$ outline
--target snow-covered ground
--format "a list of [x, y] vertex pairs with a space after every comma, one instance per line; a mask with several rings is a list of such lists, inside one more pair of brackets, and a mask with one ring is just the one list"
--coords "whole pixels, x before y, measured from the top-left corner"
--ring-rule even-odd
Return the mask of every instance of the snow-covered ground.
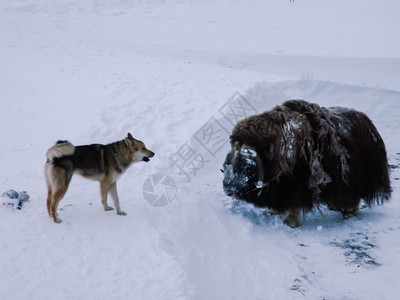
[[[0, 198], [0, 299], [241, 299], [398, 299], [400, 238], [400, 2], [393, 0], [370, 1], [322, 0], [214, 0], [128, 0], [2, 0], [0, 4], [0, 166], [0, 194], [10, 189], [29, 192], [30, 200], [20, 211], [10, 206], [8, 198]], [[392, 201], [382, 206], [361, 209], [357, 216], [345, 219], [338, 213], [326, 210], [304, 215], [302, 228], [292, 229], [282, 224], [282, 216], [270, 216], [263, 210], [243, 204], [233, 207], [232, 200], [223, 194], [220, 168], [229, 146], [226, 142], [232, 125], [224, 117], [225, 111], [238, 101], [252, 107], [251, 113], [261, 112], [292, 98], [303, 99], [325, 106], [348, 106], [367, 113], [379, 130], [386, 144], [391, 170], [393, 192]], [[118, 182], [122, 209], [129, 214], [125, 217], [103, 211], [97, 183], [74, 177], [67, 194], [60, 204], [61, 224], [54, 224], [45, 210], [46, 191], [43, 173], [46, 151], [57, 139], [69, 139], [73, 144], [108, 143], [124, 138], [129, 131], [157, 154], [150, 162], [134, 164]], [[171, 176], [178, 186], [178, 192], [170, 205], [156, 208], [147, 203], [142, 195], [143, 184], [149, 176], [158, 172]], [[217, 147], [201, 135], [210, 123], [222, 126]], [[187, 165], [181, 171], [177, 159], [184, 149], [198, 158], [196, 170]]]

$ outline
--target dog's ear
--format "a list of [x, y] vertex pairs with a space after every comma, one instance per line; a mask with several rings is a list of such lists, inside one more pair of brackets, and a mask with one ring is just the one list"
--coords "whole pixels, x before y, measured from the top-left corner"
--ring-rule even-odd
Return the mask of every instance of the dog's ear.
[[126, 140], [124, 140], [128, 147], [130, 147], [134, 145], [135, 140], [130, 133], [128, 133], [126, 138], [124, 139]]

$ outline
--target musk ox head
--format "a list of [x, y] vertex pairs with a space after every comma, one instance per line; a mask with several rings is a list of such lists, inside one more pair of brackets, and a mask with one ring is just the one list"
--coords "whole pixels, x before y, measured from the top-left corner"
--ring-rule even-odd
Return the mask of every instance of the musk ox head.
[[263, 169], [261, 161], [256, 151], [250, 147], [244, 146], [238, 149], [235, 146], [227, 155], [223, 165], [223, 171], [224, 175], [223, 184], [224, 192], [229, 196], [239, 199], [243, 199], [243, 197], [258, 189], [263, 179]]

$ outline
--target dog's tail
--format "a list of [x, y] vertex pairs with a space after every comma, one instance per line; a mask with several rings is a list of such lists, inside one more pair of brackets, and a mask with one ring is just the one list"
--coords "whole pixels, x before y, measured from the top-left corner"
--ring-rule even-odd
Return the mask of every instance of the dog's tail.
[[58, 158], [64, 156], [72, 155], [75, 151], [75, 146], [71, 143], [68, 141], [57, 141], [55, 145], [48, 149], [47, 154], [47, 162], [52, 162], [54, 158]]

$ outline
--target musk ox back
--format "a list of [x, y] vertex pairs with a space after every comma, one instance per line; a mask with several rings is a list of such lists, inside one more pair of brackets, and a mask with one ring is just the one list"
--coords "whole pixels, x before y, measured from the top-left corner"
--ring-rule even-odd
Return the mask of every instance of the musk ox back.
[[389, 199], [391, 194], [385, 145], [377, 130], [369, 118], [363, 113], [348, 108], [326, 108], [300, 100], [292, 100], [259, 115], [252, 116], [237, 123], [230, 137], [232, 149], [227, 155], [224, 164], [224, 176], [223, 185], [225, 193], [229, 196], [252, 203], [260, 207], [267, 207], [278, 213], [289, 212], [283, 223], [293, 227], [300, 226], [299, 217], [300, 211], [308, 211], [321, 205], [326, 205], [332, 209], [354, 213], [358, 210], [361, 198], [369, 205], [381, 203]]

